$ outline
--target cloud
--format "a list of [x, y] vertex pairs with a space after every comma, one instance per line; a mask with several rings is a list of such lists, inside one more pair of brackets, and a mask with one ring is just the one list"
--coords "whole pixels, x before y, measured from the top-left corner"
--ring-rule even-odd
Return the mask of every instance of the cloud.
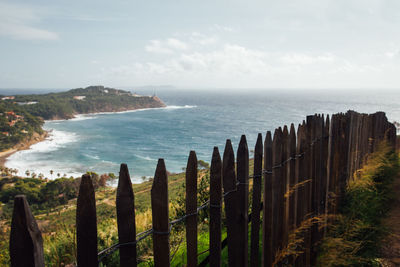
[[56, 33], [37, 27], [33, 25], [41, 20], [39, 16], [37, 11], [31, 7], [13, 4], [4, 3], [0, 3], [0, 35], [20, 40], [55, 40], [60, 39]]
[[352, 54], [329, 51], [305, 51], [301, 49], [289, 50], [274, 50], [266, 48], [256, 48], [228, 42], [215, 35], [207, 35], [197, 32], [193, 32], [185, 35], [181, 34], [179, 38], [168, 38], [161, 40], [153, 40], [145, 47], [146, 51], [165, 54], [161, 57], [154, 57], [123, 65], [111, 67], [105, 67], [99, 75], [105, 80], [128, 85], [134, 83], [173, 84], [179, 86], [197, 86], [234, 88], [247, 87], [331, 87], [362, 86], [362, 84], [375, 84], [387, 73], [393, 73], [396, 64], [387, 57], [392, 57], [399, 51], [395, 49], [389, 49], [383, 50], [391, 54], [380, 53], [374, 54], [361, 52]]
[[174, 38], [168, 38], [166, 42], [167, 46], [168, 46], [173, 49], [180, 50], [185, 50], [189, 47], [188, 46], [186, 43]]
[[325, 62], [327, 63], [336, 61], [335, 60], [335, 56], [331, 54], [317, 55], [311, 55], [303, 53], [286, 53], [288, 54], [284, 54], [281, 58], [282, 63], [293, 64], [306, 65], [321, 62]]
[[231, 27], [230, 27], [216, 24], [215, 23], [211, 29], [216, 31], [223, 32], [235, 32], [235, 29]]
[[188, 45], [184, 42], [175, 38], [169, 38], [165, 40], [151, 40], [149, 44], [145, 46], [145, 50], [148, 52], [162, 54], [171, 54], [178, 50], [184, 50], [188, 49]]
[[214, 44], [218, 42], [218, 37], [214, 36], [207, 36], [203, 34], [196, 32], [192, 32], [190, 38], [190, 39], [194, 44], [198, 44], [202, 46], [205, 46]]
[[145, 46], [145, 50], [148, 52], [154, 53], [165, 54], [169, 54], [174, 52], [169, 48], [164, 45], [160, 40], [151, 40], [149, 44]]
[[385, 53], [385, 56], [390, 59], [392, 59], [398, 56], [400, 56], [400, 49], [396, 49], [398, 50], [389, 51]]

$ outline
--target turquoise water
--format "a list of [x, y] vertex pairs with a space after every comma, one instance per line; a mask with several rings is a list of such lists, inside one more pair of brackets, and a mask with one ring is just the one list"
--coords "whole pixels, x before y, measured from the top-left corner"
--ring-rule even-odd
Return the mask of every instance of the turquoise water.
[[[185, 165], [190, 150], [196, 150], [199, 159], [210, 161], [213, 147], [218, 146], [222, 155], [226, 138], [231, 139], [236, 149], [241, 135], [246, 134], [250, 150], [254, 147], [255, 141], [258, 134], [292, 122], [296, 125], [302, 121], [306, 115], [317, 113], [333, 114], [351, 109], [361, 112], [385, 111], [390, 121], [400, 121], [400, 93], [393, 93], [372, 92], [368, 93], [339, 91], [321, 91], [317, 92], [305, 91], [249, 91], [245, 92], [213, 91], [186, 91], [169, 90], [158, 92], [159, 97], [167, 104], [168, 108], [144, 110], [132, 112], [88, 115], [80, 116], [76, 119], [65, 121], [53, 121], [45, 123], [45, 129], [52, 131], [49, 139], [33, 146], [28, 150], [15, 153], [6, 161], [6, 166], [19, 169], [19, 175], [28, 170], [55, 178], [57, 173], [78, 176], [87, 171], [94, 171], [98, 173], [118, 172], [120, 163], [128, 163], [134, 182], [140, 182], [142, 176], [153, 176], [158, 158], [164, 158], [169, 172], [180, 172]], [[53, 175], [49, 174], [51, 170], [55, 171]]]

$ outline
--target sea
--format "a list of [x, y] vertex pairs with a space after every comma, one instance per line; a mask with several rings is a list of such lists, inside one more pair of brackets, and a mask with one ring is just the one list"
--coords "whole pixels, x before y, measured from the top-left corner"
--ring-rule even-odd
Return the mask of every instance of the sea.
[[[293, 123], [296, 127], [308, 116], [316, 113], [331, 114], [353, 110], [366, 113], [384, 111], [390, 121], [400, 121], [400, 90], [344, 90], [322, 89], [317, 90], [297, 89], [288, 90], [258, 89], [213, 89], [172, 89], [158, 89], [156, 93], [168, 106], [164, 108], [138, 110], [125, 112], [79, 115], [75, 119], [45, 122], [44, 127], [51, 135], [44, 141], [33, 145], [30, 149], [14, 153], [7, 159], [5, 166], [19, 170], [19, 175], [24, 176], [27, 169], [31, 173], [42, 174], [51, 179], [61, 176], [78, 177], [90, 170], [99, 174], [112, 173], [118, 175], [120, 164], [127, 162], [133, 183], [138, 183], [154, 175], [158, 159], [163, 158], [170, 173], [183, 172], [190, 151], [194, 149], [199, 159], [210, 162], [214, 145], [218, 147], [222, 156], [226, 140], [230, 138], [236, 151], [241, 135], [246, 135], [251, 157], [258, 133], [262, 133], [264, 138], [266, 132], [281, 126]], [[135, 90], [136, 93], [151, 94], [155, 92], [145, 88], [143, 92]]]

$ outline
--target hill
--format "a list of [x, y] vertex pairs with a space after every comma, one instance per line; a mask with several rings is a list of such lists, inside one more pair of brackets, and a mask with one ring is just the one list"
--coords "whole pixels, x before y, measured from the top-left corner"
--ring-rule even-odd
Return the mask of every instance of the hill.
[[145, 96], [134, 94], [128, 91], [104, 87], [105, 86], [89, 86], [91, 87], [73, 89], [65, 92], [8, 96], [1, 96], [0, 105], [0, 152], [8, 149], [15, 150], [21, 149], [46, 137], [46, 133], [43, 131], [42, 127], [44, 120], [67, 119], [73, 118], [78, 114], [85, 114], [103, 112], [116, 112], [147, 108], [156, 108], [165, 107], [165, 104], [156, 96]]
[[101, 86], [89, 86], [91, 87], [73, 89], [65, 92], [42, 94], [20, 95], [16, 95], [3, 100], [3, 102], [11, 102], [20, 106], [26, 111], [34, 116], [42, 117], [44, 120], [65, 119], [74, 118], [75, 115], [102, 112], [115, 112], [139, 109], [148, 108], [154, 108], [165, 107], [165, 104], [156, 96], [144, 96], [130, 93], [132, 92]]

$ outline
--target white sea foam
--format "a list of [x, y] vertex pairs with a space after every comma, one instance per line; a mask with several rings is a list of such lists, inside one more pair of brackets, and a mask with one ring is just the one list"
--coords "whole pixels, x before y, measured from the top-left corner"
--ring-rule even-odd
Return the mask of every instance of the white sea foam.
[[198, 106], [194, 105], [189, 105], [179, 106], [175, 105], [171, 105], [164, 108], [165, 109], [182, 109], [191, 108], [195, 108]]
[[95, 113], [91, 114], [78, 114], [74, 116], [74, 118], [69, 119], [51, 120], [45, 120], [45, 123], [51, 123], [58, 124], [59, 122], [76, 121], [81, 121], [86, 120], [95, 119], [96, 117], [92, 115], [95, 115]]
[[83, 156], [85, 156], [85, 157], [97, 160], [101, 159], [100, 158], [100, 157], [96, 155], [92, 155], [86, 154], [84, 152]]
[[151, 158], [148, 156], [134, 155], [137, 157], [141, 159], [143, 159], [149, 161], [156, 161], [156, 159]]
[[90, 114], [77, 114], [79, 115], [75, 115], [75, 118], [68, 120], [71, 121], [81, 121], [86, 120], [95, 119], [96, 117]]
[[173, 109], [177, 109], [194, 108], [198, 106], [192, 105], [183, 105], [185, 106], [170, 105], [170, 106], [155, 108], [148, 108], [129, 110], [125, 111], [109, 112], [90, 113], [89, 115], [102, 115], [117, 114], [130, 113], [144, 111], [150, 110], [154, 110]]
[[100, 112], [84, 114], [79, 114], [75, 115], [75, 117], [71, 119], [51, 120], [47, 120], [44, 122], [49, 123], [54, 123], [56, 124], [60, 122], [71, 121], [80, 121], [85, 120], [94, 119], [98, 118], [97, 115], [104, 115], [117, 114], [130, 113], [149, 110], [160, 110], [167, 109], [165, 110], [176, 109], [180, 109], [195, 108], [198, 106], [194, 105], [186, 105], [182, 106], [174, 105], [168, 105], [170, 106], [155, 108], [146, 108], [130, 110], [123, 111], [109, 112]]
[[49, 130], [49, 136], [43, 141], [33, 145], [27, 150], [22, 150], [15, 153], [8, 157], [5, 163], [7, 167], [16, 169], [19, 171], [18, 175], [25, 176], [25, 171], [33, 172], [37, 174], [41, 173], [48, 177], [56, 177], [56, 174], [50, 175], [50, 169], [54, 170], [54, 173], [60, 173], [61, 175], [67, 174], [67, 176], [78, 176], [82, 174], [78, 172], [82, 166], [75, 165], [66, 167], [49, 156], [50, 152], [66, 147], [68, 144], [79, 141], [79, 136], [73, 133], [57, 130]]

